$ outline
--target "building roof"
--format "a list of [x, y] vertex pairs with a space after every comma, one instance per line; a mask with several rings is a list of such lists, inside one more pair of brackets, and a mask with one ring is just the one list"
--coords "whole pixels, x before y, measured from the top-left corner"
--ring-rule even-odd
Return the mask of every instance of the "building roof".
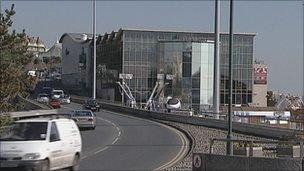
[[64, 33], [61, 37], [59, 41], [61, 44], [62, 42], [62, 41], [65, 36], [69, 36], [70, 38], [76, 42], [78, 42], [82, 43], [87, 42], [91, 40], [92, 40], [93, 36], [92, 34], [84, 33]]
[[[210, 32], [194, 31], [188, 31], [172, 30], [165, 30], [149, 29], [121, 29], [124, 31], [136, 31], [151, 32], [168, 32], [183, 33], [188, 33], [203, 34], [214, 34], [214, 32]], [[256, 33], [233, 33], [236, 35], [242, 35], [255, 36], [258, 34]], [[221, 34], [227, 34], [227, 35], [230, 33], [226, 32], [221, 32]]]
[[33, 37], [26, 37], [26, 42], [28, 43], [28, 47], [29, 46], [41, 47], [46, 48], [46, 47], [43, 41], [38, 37], [37, 38]]
[[[190, 31], [186, 31], [168, 30], [158, 30], [140, 29], [124, 29], [120, 28], [117, 32], [115, 31], [110, 32], [112, 33], [107, 33], [107, 32], [102, 35], [99, 35], [97, 39], [97, 44], [102, 43], [108, 42], [114, 40], [119, 40], [121, 37], [123, 31], [130, 31], [147, 32], [157, 32], [178, 33], [195, 34], [206, 34], [211, 35], [215, 33], [211, 32], [206, 32]], [[258, 35], [255, 33], [233, 33], [236, 35], [254, 36]], [[220, 34], [224, 35], [223, 34], [227, 35], [230, 33], [224, 33], [224, 32]]]

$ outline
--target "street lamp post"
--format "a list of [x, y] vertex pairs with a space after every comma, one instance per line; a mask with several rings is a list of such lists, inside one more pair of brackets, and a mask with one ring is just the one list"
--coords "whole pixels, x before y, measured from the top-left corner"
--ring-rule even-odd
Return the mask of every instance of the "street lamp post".
[[214, 87], [213, 94], [213, 111], [215, 114], [215, 118], [218, 119], [219, 119], [219, 114], [220, 92], [219, 88], [220, 82], [220, 64], [219, 59], [220, 61], [219, 54], [220, 54], [219, 50], [220, 32], [220, 0], [215, 0], [215, 36], [214, 55], [214, 82], [213, 89]]
[[93, 87], [92, 98], [95, 99], [96, 99], [96, 0], [93, 0]]
[[228, 115], [228, 130], [227, 139], [228, 139], [227, 143], [227, 147], [226, 151], [227, 155], [233, 155], [233, 144], [230, 140], [232, 139], [232, 91], [233, 87], [232, 76], [232, 71], [233, 53], [233, 0], [230, 0], [230, 20], [229, 27], [230, 25], [229, 34], [229, 96]]

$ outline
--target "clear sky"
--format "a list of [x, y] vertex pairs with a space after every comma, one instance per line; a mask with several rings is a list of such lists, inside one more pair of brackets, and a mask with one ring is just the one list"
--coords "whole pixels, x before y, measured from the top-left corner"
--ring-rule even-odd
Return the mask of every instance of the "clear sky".
[[[279, 90], [295, 94], [299, 93], [303, 94], [303, 5], [303, 1], [255, 1], [235, 0], [234, 26], [235, 32], [244, 32], [257, 33], [255, 40], [255, 49], [254, 54], [255, 58], [263, 60], [268, 64], [269, 69], [268, 86], [270, 90]], [[134, 28], [166, 30], [195, 31], [209, 32], [213, 31], [214, 23], [214, 2], [210, 0], [200, 1], [146, 1], [142, 2], [136, 1], [97, 1], [97, 33], [100, 34], [121, 28]], [[13, 28], [20, 32], [24, 28], [29, 36], [40, 36], [49, 48], [63, 33], [70, 32], [81, 32], [88, 33], [92, 32], [92, 1], [3, 1], [1, 6], [2, 10], [9, 7], [14, 2], [17, 14], [15, 15]], [[221, 7], [221, 31], [228, 32], [229, 10], [229, 2], [222, 0]]]

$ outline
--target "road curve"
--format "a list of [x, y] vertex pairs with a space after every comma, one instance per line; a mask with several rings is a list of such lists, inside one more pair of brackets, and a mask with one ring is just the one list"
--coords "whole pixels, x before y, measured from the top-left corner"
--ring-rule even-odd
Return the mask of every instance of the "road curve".
[[[183, 134], [176, 130], [168, 126], [160, 124], [155, 122], [133, 117], [123, 115], [103, 110], [100, 112], [96, 112], [97, 118], [97, 126], [95, 130], [91, 131], [82, 131], [83, 149], [82, 159], [80, 163], [80, 170], [160, 170], [172, 166], [175, 162], [180, 160], [188, 151], [189, 147], [189, 143]], [[82, 108], [79, 104], [72, 103], [72, 104], [63, 106], [62, 112], [65, 112], [69, 110]]]

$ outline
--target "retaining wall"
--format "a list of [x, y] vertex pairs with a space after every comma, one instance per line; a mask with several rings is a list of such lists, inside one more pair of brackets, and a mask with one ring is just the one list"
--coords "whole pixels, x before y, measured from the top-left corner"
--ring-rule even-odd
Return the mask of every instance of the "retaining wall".
[[251, 157], [229, 156], [210, 154], [193, 154], [193, 163], [192, 167], [194, 171], [228, 171], [232, 170], [237, 171], [304, 171], [304, 163], [303, 159], [297, 158], [267, 158]]

